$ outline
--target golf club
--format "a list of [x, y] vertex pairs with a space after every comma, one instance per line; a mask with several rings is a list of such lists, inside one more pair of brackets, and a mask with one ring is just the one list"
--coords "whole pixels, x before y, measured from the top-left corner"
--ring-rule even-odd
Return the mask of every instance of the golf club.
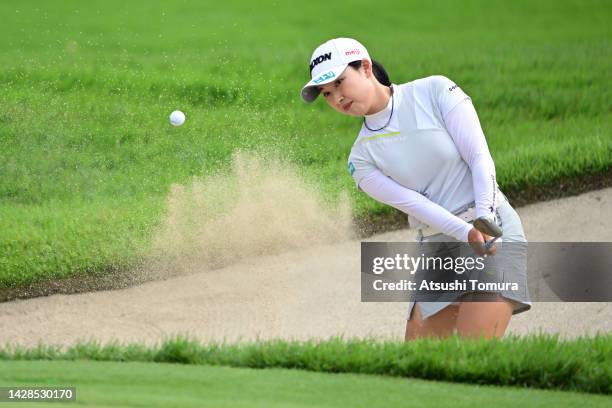
[[493, 239], [489, 241], [485, 242], [485, 248], [490, 249], [494, 243], [497, 239], [503, 235], [503, 231], [501, 227], [496, 224], [493, 219], [486, 217], [480, 217], [473, 221], [473, 226], [480, 232], [493, 237]]

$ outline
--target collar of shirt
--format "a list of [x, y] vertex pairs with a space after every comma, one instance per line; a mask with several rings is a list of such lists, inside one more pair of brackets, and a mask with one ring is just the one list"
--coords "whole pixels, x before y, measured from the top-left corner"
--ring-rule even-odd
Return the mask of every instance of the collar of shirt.
[[397, 111], [398, 106], [400, 101], [400, 91], [396, 85], [392, 83], [393, 91], [393, 97], [389, 99], [388, 103], [386, 107], [380, 111], [370, 115], [365, 115], [365, 119], [369, 127], [375, 129], [379, 128], [385, 125], [389, 120], [391, 114], [392, 106], [392, 99], [394, 99], [394, 109], [393, 116], [395, 116]]

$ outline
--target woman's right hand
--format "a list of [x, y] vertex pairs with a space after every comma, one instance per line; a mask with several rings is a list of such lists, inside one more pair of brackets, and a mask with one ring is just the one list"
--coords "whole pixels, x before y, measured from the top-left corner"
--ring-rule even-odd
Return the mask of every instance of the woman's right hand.
[[468, 234], [468, 241], [470, 245], [473, 249], [476, 254], [480, 256], [485, 256], [492, 255], [492, 256], [496, 254], [496, 247], [494, 243], [488, 250], [484, 244], [494, 238], [482, 233], [475, 228], [472, 228]]

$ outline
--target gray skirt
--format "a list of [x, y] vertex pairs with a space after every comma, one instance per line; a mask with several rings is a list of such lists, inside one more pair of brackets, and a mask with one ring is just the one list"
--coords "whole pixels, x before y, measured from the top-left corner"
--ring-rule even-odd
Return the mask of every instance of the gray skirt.
[[[517, 314], [529, 310], [532, 304], [530, 300], [529, 293], [527, 286], [527, 277], [526, 258], [523, 262], [515, 259], [511, 256], [499, 255], [499, 250], [497, 255], [493, 256], [495, 262], [499, 262], [503, 268], [503, 282], [515, 282], [519, 284], [520, 290], [509, 292], [499, 292], [501, 296], [513, 302], [513, 314]], [[497, 217], [499, 225], [503, 228], [503, 234], [501, 238], [501, 246], [505, 242], [514, 242], [527, 243], [519, 215], [510, 204], [506, 198], [502, 195], [503, 199], [497, 209]], [[454, 299], [446, 299], [445, 301], [435, 302], [409, 302], [407, 319], [410, 320], [415, 303], [419, 304], [422, 318], [425, 319], [435, 314], [450, 305], [458, 304], [457, 299], [470, 291], [456, 293]], [[441, 233], [424, 237], [417, 235], [417, 242], [460, 242], [453, 238]]]

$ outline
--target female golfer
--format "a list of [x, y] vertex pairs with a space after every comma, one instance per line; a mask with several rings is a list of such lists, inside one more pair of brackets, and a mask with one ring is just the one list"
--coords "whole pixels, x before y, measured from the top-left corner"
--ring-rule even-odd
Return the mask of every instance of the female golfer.
[[[317, 47], [310, 61], [311, 80], [302, 88], [301, 95], [306, 102], [312, 102], [321, 94], [332, 108], [340, 113], [363, 118], [362, 127], [349, 155], [348, 169], [358, 188], [373, 198], [407, 213], [410, 226], [417, 229], [417, 242], [469, 242], [475, 253], [482, 256], [497, 254], [495, 246], [488, 248], [483, 244], [491, 238], [474, 228], [471, 222], [479, 217], [486, 217], [503, 227], [503, 236], [497, 241], [526, 243], [520, 219], [497, 185], [494, 165], [478, 117], [469, 97], [451, 80], [443, 76], [431, 76], [398, 85], [391, 83], [382, 65], [371, 59], [365, 47], [353, 38], [335, 38]], [[502, 261], [509, 266], [504, 271], [504, 279], [519, 282], [522, 295], [498, 292], [483, 299], [486, 294], [467, 290], [451, 301], [409, 302], [405, 340], [426, 336], [443, 337], [456, 333], [466, 337], [502, 337], [512, 315], [530, 309], [531, 305], [526, 287], [526, 263]]]

